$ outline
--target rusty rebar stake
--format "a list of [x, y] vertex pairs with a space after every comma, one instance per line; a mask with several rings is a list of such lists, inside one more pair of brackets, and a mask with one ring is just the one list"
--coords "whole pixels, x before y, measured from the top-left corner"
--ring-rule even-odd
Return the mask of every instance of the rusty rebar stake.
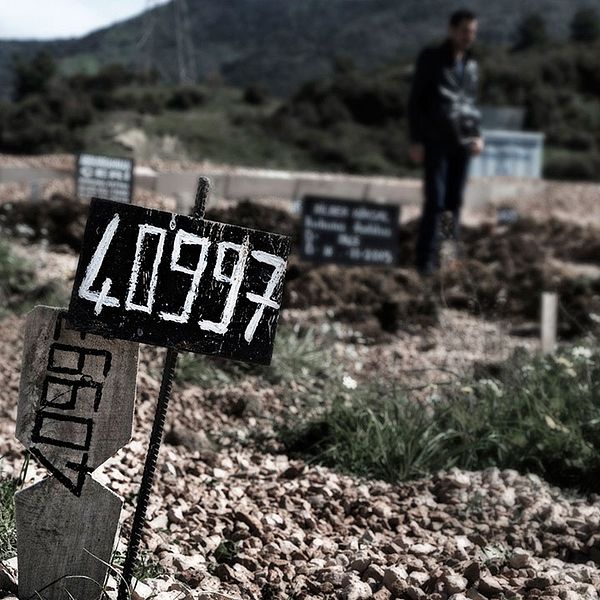
[[[138, 494], [137, 502], [119, 588], [118, 600], [129, 600], [131, 595], [131, 583], [146, 522], [148, 505], [154, 481], [160, 448], [162, 441], [164, 429], [178, 357], [178, 351], [170, 348], [166, 352], [160, 390], [143, 473]], [[203, 219], [210, 188], [210, 183], [207, 177], [201, 177], [198, 182], [193, 214], [195, 218]]]

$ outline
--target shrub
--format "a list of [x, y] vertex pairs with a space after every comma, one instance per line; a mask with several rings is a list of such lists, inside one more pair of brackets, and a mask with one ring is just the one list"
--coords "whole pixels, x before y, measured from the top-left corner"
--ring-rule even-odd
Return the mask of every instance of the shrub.
[[[165, 575], [165, 569], [154, 557], [148, 550], [142, 550], [137, 557], [133, 569], [133, 577], [138, 581], [144, 581], [148, 579], [154, 579]], [[118, 573], [121, 571], [125, 561], [125, 553], [120, 551], [115, 550], [111, 562], [111, 568]]]
[[548, 37], [545, 20], [542, 16], [535, 14], [531, 14], [523, 19], [517, 31], [516, 37], [515, 50], [525, 50], [537, 46], [544, 46], [548, 41]]
[[138, 109], [140, 113], [155, 114], [153, 115], [159, 114], [163, 111], [165, 103], [164, 99], [161, 94], [158, 94], [150, 92], [146, 92], [138, 99]]
[[199, 88], [192, 86], [183, 86], [174, 90], [166, 104], [167, 108], [174, 110], [188, 110], [203, 104], [205, 101], [205, 95]]
[[596, 153], [592, 154], [588, 153], [570, 152], [557, 152], [549, 155], [546, 159], [544, 167], [544, 177], [551, 179], [562, 180], [584, 181], [589, 180], [598, 180], [600, 177], [600, 154]]
[[123, 65], [114, 63], [104, 66], [97, 74], [84, 76], [83, 84], [86, 90], [90, 91], [94, 90], [108, 92], [130, 83], [135, 79], [135, 75]]
[[600, 71], [597, 67], [597, 57], [600, 50], [600, 43], [585, 49], [585, 52], [581, 52], [578, 57], [577, 66], [579, 77], [579, 88], [582, 93], [594, 96], [600, 95]]
[[600, 18], [597, 11], [592, 8], [578, 10], [574, 15], [570, 25], [571, 33], [571, 39], [576, 42], [588, 43], [596, 41], [600, 38]]
[[66, 294], [57, 282], [52, 282], [40, 285], [37, 281], [33, 267], [12, 252], [10, 246], [5, 242], [0, 240], [0, 315], [6, 311], [25, 312], [31, 308], [37, 303], [54, 304], [63, 305]]
[[243, 94], [243, 101], [248, 104], [256, 106], [264, 105], [268, 99], [268, 95], [265, 89], [258, 85], [251, 85], [246, 87]]
[[40, 94], [46, 91], [51, 80], [54, 76], [56, 72], [56, 64], [51, 54], [46, 51], [40, 51], [29, 61], [24, 61], [19, 58], [16, 59], [13, 70], [14, 82], [14, 92], [15, 100], [19, 101], [31, 95]]
[[596, 140], [594, 132], [582, 130], [574, 130], [563, 123], [561, 123], [547, 129], [546, 140], [550, 146], [558, 146], [577, 151], [589, 152], [595, 150], [596, 146]]

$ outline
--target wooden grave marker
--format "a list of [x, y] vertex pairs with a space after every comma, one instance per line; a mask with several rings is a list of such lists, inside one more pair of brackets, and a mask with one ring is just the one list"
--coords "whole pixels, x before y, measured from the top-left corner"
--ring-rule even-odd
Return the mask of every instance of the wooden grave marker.
[[28, 316], [25, 328], [23, 359], [15, 436], [50, 473], [50, 477], [17, 493], [15, 499], [19, 577], [19, 596], [21, 600], [39, 596], [48, 600], [67, 600], [70, 596], [82, 600], [98, 597], [105, 580], [117, 530], [122, 501], [117, 495], [93, 479], [90, 474], [131, 439], [139, 346], [132, 342], [119, 342], [81, 333], [69, 326], [64, 309], [37, 306]]
[[82, 153], [77, 156], [76, 181], [76, 190], [78, 198], [85, 198], [100, 197], [126, 203], [131, 203], [133, 197], [134, 161], [128, 158], [106, 156]]
[[179, 350], [183, 350], [261, 364], [270, 364], [281, 300], [290, 243], [288, 237], [204, 220], [204, 211], [210, 185], [206, 178], [200, 178], [193, 217], [98, 199], [92, 199], [68, 314], [69, 321], [82, 330], [104, 336], [167, 347], [161, 386], [119, 590], [119, 600], [126, 600], [145, 522]]

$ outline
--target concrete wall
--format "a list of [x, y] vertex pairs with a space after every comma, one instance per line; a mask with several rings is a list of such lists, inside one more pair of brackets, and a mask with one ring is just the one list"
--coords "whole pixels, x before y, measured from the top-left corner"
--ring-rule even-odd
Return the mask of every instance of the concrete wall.
[[157, 177], [156, 191], [161, 194], [175, 196], [183, 208], [191, 208], [197, 179], [201, 174], [210, 178], [214, 196], [230, 199], [244, 199], [275, 198], [295, 200], [309, 194], [354, 199], [399, 203], [419, 201], [421, 196], [420, 184], [417, 180], [405, 179], [367, 177], [253, 169], [206, 169], [196, 172], [172, 173], [160, 173]]
[[[293, 201], [309, 194], [406, 205], [421, 204], [422, 187], [419, 179], [379, 177], [363, 177], [340, 174], [332, 174], [254, 169], [239, 169], [207, 168], [196, 171], [158, 173], [147, 167], [135, 166], [135, 185], [176, 199], [179, 212], [188, 212], [192, 208], [198, 177], [202, 175], [210, 178], [212, 185], [212, 193], [216, 198], [243, 199], [275, 198]], [[530, 178], [474, 178], [470, 180], [466, 194], [466, 206], [471, 207], [481, 206], [490, 202], [529, 195], [539, 192], [546, 185], [542, 180]], [[32, 183], [74, 176], [69, 172], [24, 166], [20, 167], [0, 167], [0, 182], [15, 182]]]
[[[160, 173], [157, 177], [156, 191], [162, 194], [177, 197], [179, 209], [186, 212], [193, 206], [196, 183], [199, 175], [210, 177], [214, 196], [229, 199], [246, 199], [275, 198], [295, 200], [309, 194], [406, 205], [420, 204], [422, 200], [422, 186], [420, 180], [395, 178], [367, 177], [243, 169], [230, 171], [206, 169], [201, 172], [169, 173]], [[522, 178], [472, 178], [467, 188], [465, 203], [467, 207], [475, 208], [491, 202], [518, 197], [524, 197], [539, 192], [546, 184], [541, 180]]]
[[[44, 168], [29, 166], [0, 166], [0, 183], [39, 183], [50, 180], [59, 179], [74, 178], [74, 173], [71, 171], [48, 168]], [[157, 173], [148, 167], [136, 166], [134, 169], [134, 176], [136, 184], [145, 189], [156, 190]]]
[[47, 168], [37, 168], [29, 166], [0, 166], [0, 183], [14, 182], [25, 183], [36, 183], [56, 179], [60, 179], [68, 177], [74, 177], [71, 173], [55, 169]]

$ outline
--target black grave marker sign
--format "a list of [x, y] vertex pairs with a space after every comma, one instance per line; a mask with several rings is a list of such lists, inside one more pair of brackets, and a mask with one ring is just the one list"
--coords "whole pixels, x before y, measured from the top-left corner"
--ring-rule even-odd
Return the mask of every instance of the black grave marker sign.
[[99, 199], [92, 199], [69, 310], [69, 321], [79, 329], [100, 335], [263, 364], [270, 363], [290, 244], [286, 237], [206, 220]]
[[352, 265], [395, 265], [398, 259], [399, 207], [368, 202], [361, 202], [336, 198], [305, 196], [302, 202], [301, 255], [304, 260], [319, 263], [332, 263]]
[[80, 153], [77, 158], [76, 190], [78, 198], [88, 198], [99, 197], [130, 204], [133, 194], [133, 175], [134, 163], [132, 159]]

